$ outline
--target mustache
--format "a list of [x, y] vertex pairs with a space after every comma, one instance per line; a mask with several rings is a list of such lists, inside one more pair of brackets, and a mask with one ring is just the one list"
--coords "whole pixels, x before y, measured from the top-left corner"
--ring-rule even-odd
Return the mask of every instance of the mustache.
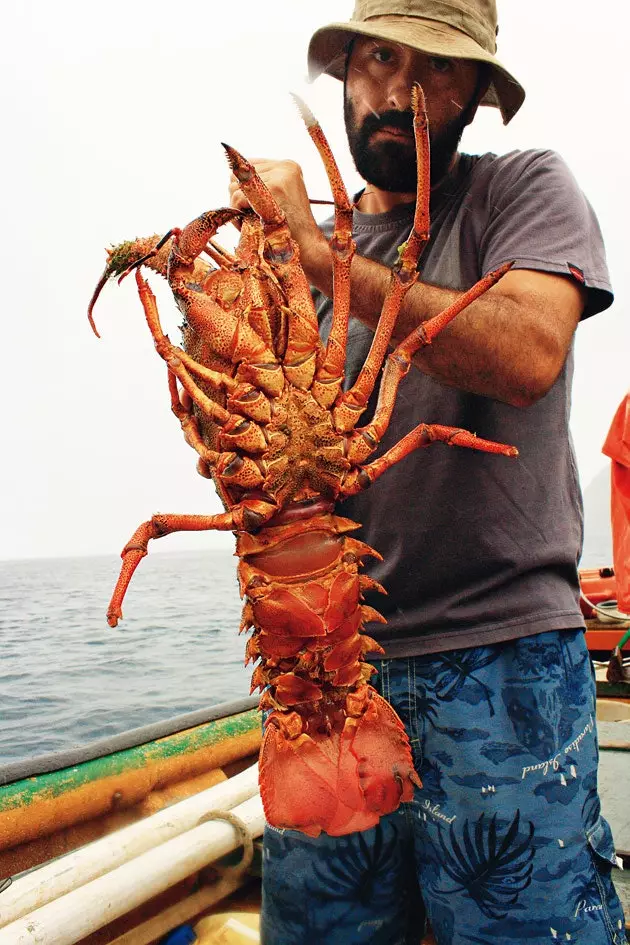
[[365, 140], [376, 131], [381, 130], [386, 127], [395, 128], [413, 136], [413, 122], [414, 118], [413, 111], [389, 110], [379, 114], [368, 114], [363, 121], [361, 128], [361, 135]]

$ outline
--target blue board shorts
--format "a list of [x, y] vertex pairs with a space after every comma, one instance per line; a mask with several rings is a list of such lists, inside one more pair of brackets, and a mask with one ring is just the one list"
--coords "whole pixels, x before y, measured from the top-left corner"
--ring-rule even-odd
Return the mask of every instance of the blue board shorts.
[[379, 671], [374, 684], [399, 713], [410, 737], [415, 766], [424, 784], [412, 800], [368, 831], [337, 838], [323, 834], [314, 839], [294, 831], [265, 828], [261, 941], [265, 945], [419, 945], [427, 915], [438, 945], [567, 945], [626, 945], [623, 914], [610, 876], [617, 862], [610, 829], [600, 812], [596, 774], [595, 684], [582, 630], [562, 630], [495, 645], [409, 658], [374, 661]]

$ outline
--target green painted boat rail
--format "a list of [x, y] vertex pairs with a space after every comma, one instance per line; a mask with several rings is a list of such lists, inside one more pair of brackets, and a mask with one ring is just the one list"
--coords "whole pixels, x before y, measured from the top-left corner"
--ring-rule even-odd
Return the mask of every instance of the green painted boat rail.
[[230, 714], [161, 738], [101, 756], [72, 766], [27, 777], [0, 786], [0, 813], [31, 805], [36, 800], [51, 799], [91, 783], [128, 772], [218, 746], [223, 742], [242, 737], [250, 737], [260, 731], [261, 725], [260, 715], [256, 708], [235, 714]]
[[67, 768], [129, 748], [153, 741], [197, 726], [212, 721], [241, 713], [257, 707], [259, 698], [251, 696], [209, 706], [160, 721], [154, 722], [70, 748], [25, 759], [0, 764], [0, 787], [22, 779]]

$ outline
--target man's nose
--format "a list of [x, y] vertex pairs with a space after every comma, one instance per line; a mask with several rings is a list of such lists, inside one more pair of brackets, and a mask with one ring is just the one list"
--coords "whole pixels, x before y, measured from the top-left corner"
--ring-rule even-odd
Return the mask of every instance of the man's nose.
[[400, 68], [395, 74], [391, 76], [387, 89], [387, 101], [389, 108], [402, 111], [408, 111], [411, 107], [411, 90], [414, 83], [418, 81], [417, 70], [413, 70], [409, 68]]

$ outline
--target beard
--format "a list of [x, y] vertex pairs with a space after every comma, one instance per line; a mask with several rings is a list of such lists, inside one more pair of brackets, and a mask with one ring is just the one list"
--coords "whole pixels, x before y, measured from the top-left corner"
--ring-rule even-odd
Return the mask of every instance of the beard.
[[[379, 114], [369, 113], [360, 125], [357, 120], [354, 107], [344, 88], [344, 117], [349, 146], [357, 172], [366, 182], [386, 192], [415, 193], [417, 186], [417, 166], [415, 144], [413, 136], [413, 115], [412, 111], [389, 110]], [[460, 142], [464, 130], [470, 119], [471, 102], [459, 115], [438, 132], [429, 134], [430, 144], [430, 180], [437, 183], [447, 173]], [[386, 127], [399, 129], [412, 137], [407, 138], [372, 141], [372, 134]]]

